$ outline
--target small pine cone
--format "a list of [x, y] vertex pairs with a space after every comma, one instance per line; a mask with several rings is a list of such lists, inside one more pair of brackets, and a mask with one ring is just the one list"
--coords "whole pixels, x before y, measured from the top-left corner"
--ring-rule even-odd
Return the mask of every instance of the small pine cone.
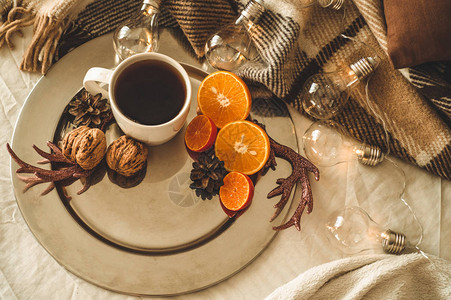
[[75, 117], [73, 124], [80, 126], [89, 126], [91, 125], [99, 127], [104, 120], [108, 119], [109, 115], [111, 114], [111, 110], [107, 99], [102, 99], [102, 94], [97, 94], [93, 96], [89, 94], [86, 90], [83, 90], [73, 98], [69, 103], [69, 108], [68, 112]]
[[190, 184], [190, 188], [195, 190], [197, 196], [202, 197], [202, 199], [211, 199], [215, 195], [219, 194], [219, 189], [223, 184], [223, 179], [227, 172], [224, 167], [224, 162], [220, 161], [214, 154], [214, 152], [209, 152], [207, 153], [201, 153], [198, 158], [198, 161], [193, 163], [193, 168], [190, 175], [190, 179], [194, 182]]

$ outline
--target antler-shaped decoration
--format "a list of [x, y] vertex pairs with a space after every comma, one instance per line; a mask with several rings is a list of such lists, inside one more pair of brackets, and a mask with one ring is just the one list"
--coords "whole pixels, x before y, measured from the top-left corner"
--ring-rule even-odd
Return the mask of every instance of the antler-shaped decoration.
[[[280, 178], [275, 182], [280, 185], [268, 193], [267, 197], [270, 198], [280, 195], [282, 195], [278, 203], [273, 206], [277, 209], [269, 221], [273, 221], [278, 216], [285, 206], [293, 189], [297, 182], [301, 182], [302, 192], [301, 200], [294, 214], [286, 223], [272, 228], [275, 230], [281, 230], [286, 229], [294, 225], [297, 230], [301, 231], [300, 220], [306, 206], [309, 214], [313, 209], [313, 197], [310, 184], [308, 177], [308, 171], [313, 173], [317, 182], [319, 179], [319, 171], [317, 167], [305, 158], [287, 146], [278, 143], [268, 135], [270, 142], [271, 152], [268, 160], [262, 171], [262, 175], [265, 175], [269, 169], [275, 170], [276, 164], [275, 157], [279, 157], [289, 162], [292, 167], [292, 174], [286, 178]], [[266, 130], [263, 124], [261, 124], [254, 120], [254, 122]]]
[[[87, 170], [82, 169], [79, 165], [68, 160], [63, 154], [60, 148], [51, 142], [47, 142], [47, 144], [54, 153], [48, 153], [33, 145], [34, 150], [45, 159], [38, 162], [39, 164], [52, 163], [63, 163], [66, 167], [56, 170], [48, 170], [33, 166], [25, 162], [18, 157], [7, 142], [7, 150], [14, 161], [20, 166], [16, 171], [16, 173], [23, 173], [34, 174], [34, 177], [29, 177], [17, 175], [19, 179], [26, 183], [24, 190], [25, 193], [30, 188], [38, 184], [48, 182], [51, 184], [40, 194], [45, 195], [54, 189], [56, 181], [57, 183], [63, 186], [67, 186], [79, 179], [84, 178], [88, 178], [93, 173], [95, 169]], [[80, 194], [84, 192], [91, 186], [92, 182], [91, 180], [85, 180], [82, 189], [76, 193]]]

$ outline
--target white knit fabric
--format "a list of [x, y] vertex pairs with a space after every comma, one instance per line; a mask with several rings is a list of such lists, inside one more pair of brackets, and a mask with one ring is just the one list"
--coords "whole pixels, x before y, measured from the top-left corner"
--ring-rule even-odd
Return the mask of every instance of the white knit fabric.
[[303, 273], [290, 282], [280, 287], [265, 299], [281, 299], [285, 300], [294, 299], [436, 299], [451, 299], [451, 263], [436, 257], [429, 256], [429, 260], [420, 254], [415, 253], [397, 256], [389, 255], [370, 255], [346, 258], [317, 266]]

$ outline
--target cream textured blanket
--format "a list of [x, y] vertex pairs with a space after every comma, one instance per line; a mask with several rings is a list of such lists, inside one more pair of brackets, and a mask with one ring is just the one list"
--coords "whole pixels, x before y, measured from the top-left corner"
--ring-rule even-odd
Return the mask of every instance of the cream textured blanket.
[[338, 260], [312, 268], [285, 285], [280, 287], [268, 296], [265, 300], [276, 299], [286, 300], [293, 299], [432, 299], [436, 300], [443, 299], [451, 299], [451, 263], [440, 258], [430, 257], [431, 262], [420, 254], [408, 254], [400, 256], [382, 255], [373, 255], [354, 257]]

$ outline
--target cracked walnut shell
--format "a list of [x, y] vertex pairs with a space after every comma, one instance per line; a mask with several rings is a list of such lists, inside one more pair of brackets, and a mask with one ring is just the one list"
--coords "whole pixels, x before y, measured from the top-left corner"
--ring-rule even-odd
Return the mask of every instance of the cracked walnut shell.
[[90, 128], [86, 126], [81, 126], [67, 133], [64, 138], [62, 144], [62, 151], [66, 158], [77, 164], [82, 168], [86, 170], [90, 170], [97, 166], [102, 160], [106, 152], [106, 138], [104, 132], [96, 128]]
[[107, 150], [106, 159], [109, 168], [124, 176], [129, 177], [134, 175], [147, 165], [147, 159], [148, 149], [144, 144], [124, 135], [111, 143]]

